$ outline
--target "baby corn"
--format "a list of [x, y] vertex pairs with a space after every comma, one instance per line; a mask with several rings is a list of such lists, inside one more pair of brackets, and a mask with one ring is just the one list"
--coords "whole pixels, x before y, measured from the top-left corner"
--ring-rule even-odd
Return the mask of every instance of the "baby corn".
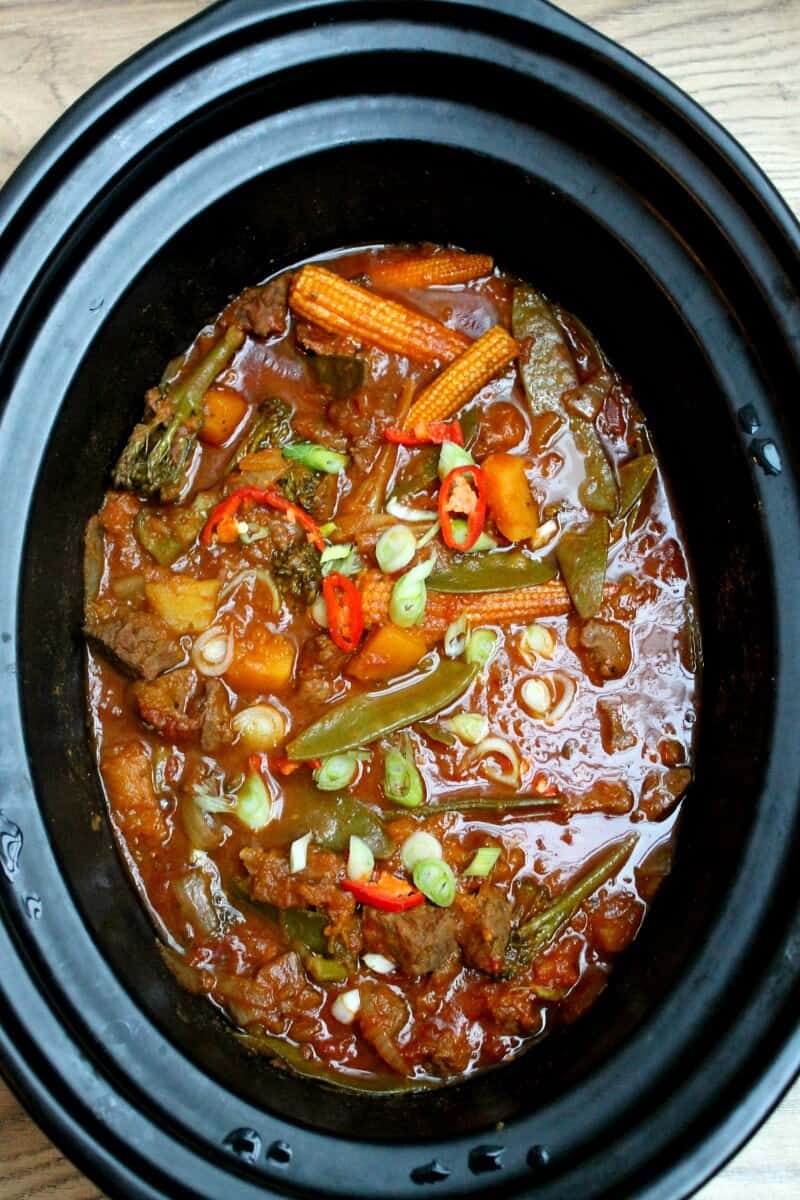
[[474, 342], [422, 391], [412, 406], [405, 422], [407, 428], [449, 418], [516, 357], [519, 351], [517, 343], [502, 326], [494, 326]]
[[390, 352], [398, 353], [420, 363], [451, 362], [470, 346], [470, 339], [460, 332], [452, 330], [430, 317], [417, 313], [402, 305], [382, 298], [320, 266], [310, 265], [302, 268], [294, 277], [290, 291], [290, 306], [296, 314], [328, 331], [343, 335]]
[[464, 282], [489, 275], [493, 269], [493, 260], [490, 256], [449, 250], [431, 255], [409, 255], [378, 262], [370, 267], [369, 274], [374, 283], [387, 286], [407, 288], [421, 288], [433, 286], [445, 286]]

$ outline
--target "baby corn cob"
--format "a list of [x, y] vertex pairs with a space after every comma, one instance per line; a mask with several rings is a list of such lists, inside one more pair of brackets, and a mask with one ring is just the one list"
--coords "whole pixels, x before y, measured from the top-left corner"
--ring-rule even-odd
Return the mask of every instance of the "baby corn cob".
[[453, 414], [517, 356], [519, 349], [517, 343], [502, 326], [494, 326], [473, 343], [422, 391], [410, 410], [405, 422], [405, 428], [414, 428], [418, 425], [449, 418]]
[[494, 265], [491, 257], [486, 255], [470, 254], [452, 250], [447, 250], [433, 255], [409, 255], [375, 263], [368, 271], [374, 283], [396, 287], [421, 288], [438, 285], [442, 286], [460, 283], [485, 276], [491, 273]]
[[311, 265], [301, 268], [294, 278], [290, 290], [290, 306], [299, 316], [331, 332], [338, 333], [387, 351], [400, 354], [422, 363], [451, 362], [470, 346], [470, 340], [466, 335], [448, 328], [432, 318], [415, 312], [400, 304], [384, 299], [320, 266]]

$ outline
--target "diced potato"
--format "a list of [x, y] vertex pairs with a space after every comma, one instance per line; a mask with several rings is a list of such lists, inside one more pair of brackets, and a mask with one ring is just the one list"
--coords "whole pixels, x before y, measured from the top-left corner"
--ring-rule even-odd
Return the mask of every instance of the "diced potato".
[[489, 455], [481, 464], [486, 484], [488, 508], [500, 532], [511, 541], [519, 541], [533, 537], [538, 529], [538, 516], [537, 507], [529, 487], [523, 459], [517, 455], [501, 452]]
[[426, 652], [428, 645], [425, 635], [413, 629], [402, 629], [390, 623], [381, 626], [369, 635], [357, 655], [351, 660], [346, 669], [348, 674], [363, 681], [385, 680], [404, 673], [412, 668]]
[[256, 692], [271, 693], [285, 688], [291, 681], [295, 659], [295, 647], [293, 642], [285, 636], [271, 631], [261, 624], [251, 624], [245, 636], [235, 640], [233, 661], [225, 674], [226, 681], [238, 692]]
[[212, 445], [221, 445], [228, 441], [241, 423], [248, 409], [246, 401], [236, 393], [222, 388], [212, 388], [204, 395], [202, 408], [203, 418], [200, 434], [202, 441]]
[[179, 633], [199, 633], [206, 629], [213, 621], [216, 611], [216, 603], [220, 585], [218, 580], [199, 580], [177, 575], [167, 581], [145, 584], [145, 594], [150, 607], [169, 625]]

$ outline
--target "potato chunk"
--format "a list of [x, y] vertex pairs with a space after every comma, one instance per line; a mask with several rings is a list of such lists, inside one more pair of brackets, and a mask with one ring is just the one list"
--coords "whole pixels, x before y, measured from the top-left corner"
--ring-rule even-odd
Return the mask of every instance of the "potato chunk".
[[177, 575], [165, 582], [145, 584], [145, 594], [150, 607], [172, 628], [181, 633], [200, 633], [212, 623], [216, 612], [216, 603], [220, 585], [218, 580], [199, 580]]

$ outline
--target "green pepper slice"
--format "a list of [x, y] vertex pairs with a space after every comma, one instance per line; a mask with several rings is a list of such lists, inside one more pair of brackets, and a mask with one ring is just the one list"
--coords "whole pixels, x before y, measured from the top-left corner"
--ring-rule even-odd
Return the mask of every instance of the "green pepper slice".
[[447, 593], [487, 593], [543, 584], [553, 580], [559, 571], [554, 555], [536, 558], [517, 550], [475, 554], [453, 561], [450, 565], [434, 571], [426, 581], [428, 590]]
[[556, 550], [556, 554], [561, 573], [574, 605], [580, 616], [585, 619], [594, 615], [602, 603], [609, 539], [609, 525], [605, 518], [597, 516], [580, 529], [570, 530], [563, 534]]
[[362, 386], [365, 378], [366, 368], [364, 360], [353, 356], [341, 355], [316, 355], [308, 359], [309, 365], [319, 384], [332, 394], [335, 399], [343, 399]]
[[376, 858], [388, 858], [395, 849], [394, 843], [388, 835], [380, 818], [373, 810], [354, 797], [346, 794], [337, 795], [309, 793], [302, 796], [293, 797], [291, 817], [280, 822], [281, 834], [289, 839], [310, 831], [315, 845], [341, 853], [346, 850], [351, 836], [358, 836], [367, 844]]

